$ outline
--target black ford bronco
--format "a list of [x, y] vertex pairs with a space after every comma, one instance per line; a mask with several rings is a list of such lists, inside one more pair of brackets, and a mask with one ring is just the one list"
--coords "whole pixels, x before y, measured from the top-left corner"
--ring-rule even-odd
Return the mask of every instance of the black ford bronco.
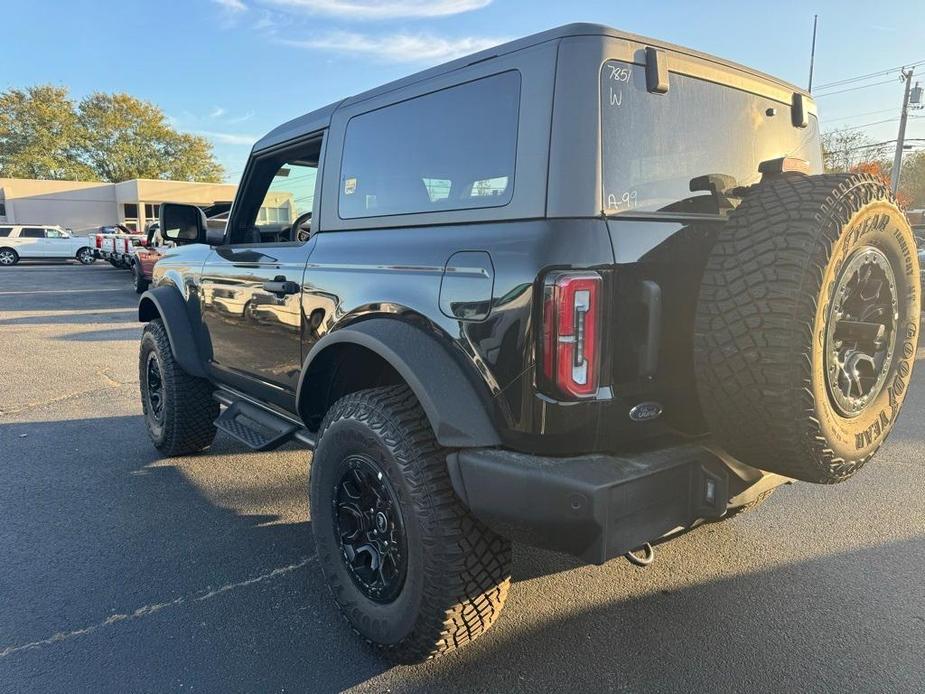
[[155, 265], [152, 288], [141, 297], [140, 387], [145, 419], [156, 448], [169, 457], [207, 449], [218, 429], [259, 451], [297, 439], [311, 449], [310, 511], [318, 562], [342, 613], [364, 639], [401, 660], [412, 661], [451, 651], [481, 635], [497, 619], [509, 588], [512, 540], [565, 552], [597, 564], [625, 554], [641, 564], [651, 558], [651, 544], [749, 508], [787, 481], [834, 483], [847, 479], [870, 459], [895, 423], [908, 386], [917, 348], [920, 308], [919, 268], [913, 232], [886, 187], [869, 176], [823, 174], [816, 110], [809, 94], [769, 76], [690, 50], [594, 25], [574, 24], [489, 49], [340, 101], [283, 124], [254, 145], [224, 233], [209, 230], [199, 208], [165, 203], [160, 209], [161, 232], [178, 244]]

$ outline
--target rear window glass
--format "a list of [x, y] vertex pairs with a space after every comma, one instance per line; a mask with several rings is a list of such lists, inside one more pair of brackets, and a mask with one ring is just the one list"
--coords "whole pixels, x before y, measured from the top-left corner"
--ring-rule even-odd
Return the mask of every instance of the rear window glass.
[[446, 89], [353, 117], [347, 124], [340, 180], [339, 214], [342, 219], [499, 206], [509, 203], [513, 193], [520, 87], [519, 73], [512, 71]]
[[758, 165], [763, 161], [788, 155], [807, 160], [813, 173], [823, 171], [817, 119], [812, 115], [807, 128], [797, 128], [792, 125], [789, 105], [729, 87], [671, 72], [669, 90], [665, 95], [647, 92], [644, 66], [608, 60], [601, 73], [603, 183], [604, 209], [609, 214], [632, 211], [661, 212], [719, 213], [732, 208], [707, 192], [689, 190], [692, 179], [713, 173], [734, 178], [736, 185], [749, 185], [759, 180]]
[[44, 238], [45, 234], [44, 229], [40, 228], [23, 228], [20, 233], [20, 237], [29, 238]]
[[9, 237], [12, 230], [12, 228], [10, 227], [0, 227], [0, 237]]

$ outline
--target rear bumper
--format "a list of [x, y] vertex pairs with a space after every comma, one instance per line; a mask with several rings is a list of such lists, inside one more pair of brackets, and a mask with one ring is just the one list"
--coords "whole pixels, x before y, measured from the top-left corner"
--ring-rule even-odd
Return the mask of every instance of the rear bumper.
[[688, 528], [700, 521], [718, 518], [725, 513], [731, 497], [741, 498], [742, 490], [767, 479], [763, 473], [755, 470], [748, 481], [742, 479], [742, 470], [736, 470], [711, 451], [699, 445], [684, 445], [624, 456], [610, 455], [589, 455], [570, 458], [541, 457], [497, 449], [465, 449], [448, 456], [449, 470], [455, 491], [476, 517], [500, 534], [520, 542], [573, 554], [591, 563], [602, 563], [680, 528]]

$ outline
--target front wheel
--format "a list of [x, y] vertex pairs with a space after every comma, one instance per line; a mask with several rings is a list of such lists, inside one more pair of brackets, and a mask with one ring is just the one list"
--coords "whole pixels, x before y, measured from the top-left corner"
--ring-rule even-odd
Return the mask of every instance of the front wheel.
[[136, 262], [133, 266], [133, 287], [137, 294], [142, 294], [148, 289], [150, 282], [144, 278], [140, 262]]
[[397, 660], [410, 663], [445, 654], [480, 636], [495, 622], [505, 602], [510, 583], [511, 545], [471, 516], [453, 492], [447, 471], [446, 452], [435, 441], [430, 425], [412, 392], [405, 386], [391, 386], [351, 393], [334, 404], [323, 422], [310, 474], [310, 510], [319, 563], [340, 610], [361, 638]]
[[0, 266], [11, 266], [17, 264], [19, 261], [19, 255], [12, 249], [4, 248], [0, 250]]
[[82, 264], [87, 265], [93, 264], [96, 259], [92, 250], [92, 249], [84, 247], [79, 250], [76, 256], [77, 260]]
[[156, 448], [166, 456], [180, 456], [200, 451], [210, 446], [216, 433], [214, 422], [219, 413], [219, 405], [212, 397], [213, 387], [207, 380], [191, 376], [182, 369], [173, 356], [166, 329], [161, 320], [153, 320], [145, 326], [142, 336], [139, 358], [139, 377], [143, 415], [148, 433]]

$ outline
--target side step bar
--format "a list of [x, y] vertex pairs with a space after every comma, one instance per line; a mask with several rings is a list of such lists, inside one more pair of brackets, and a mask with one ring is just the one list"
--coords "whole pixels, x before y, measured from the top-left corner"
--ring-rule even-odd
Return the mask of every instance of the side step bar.
[[216, 428], [242, 443], [254, 451], [265, 451], [272, 450], [294, 439], [314, 450], [315, 444], [314, 436], [299, 422], [277, 413], [252, 401], [242, 398], [236, 398], [233, 394], [226, 391], [216, 390], [213, 397], [225, 408], [214, 422]]

